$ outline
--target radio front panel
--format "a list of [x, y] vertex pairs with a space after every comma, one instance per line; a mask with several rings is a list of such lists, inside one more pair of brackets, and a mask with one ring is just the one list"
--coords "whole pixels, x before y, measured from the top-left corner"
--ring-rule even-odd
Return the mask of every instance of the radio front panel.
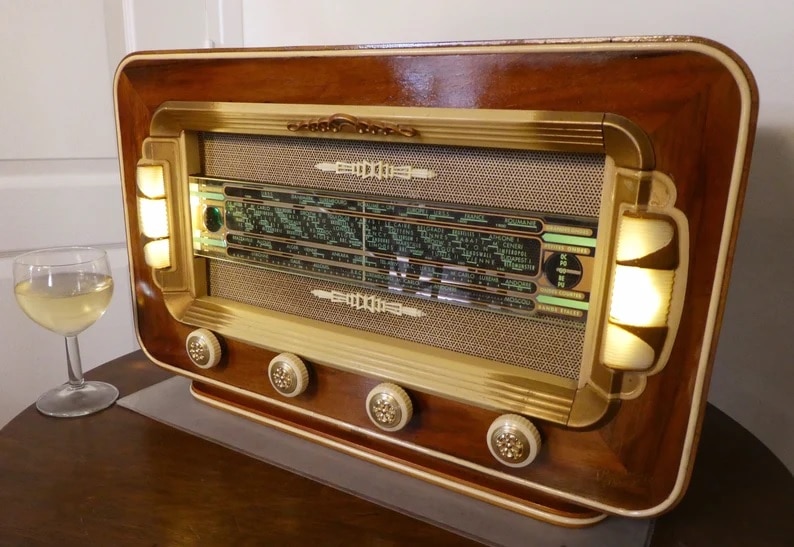
[[[578, 380], [593, 273], [601, 196], [604, 184], [605, 155], [407, 145], [318, 139], [203, 134], [199, 141], [204, 176], [189, 177], [194, 252], [211, 259], [208, 294], [266, 308], [397, 337]], [[552, 183], [561, 195], [590, 196], [576, 205], [577, 216], [531, 211], [545, 205], [540, 187]], [[244, 286], [279, 287], [272, 291], [239, 290]], [[483, 318], [482, 311], [510, 316]]]
[[[685, 447], [696, 431], [709, 355], [698, 356], [692, 347], [710, 347], [717, 309], [702, 298], [703, 279], [721, 280], [733, 236], [714, 237], [713, 225], [733, 234], [733, 204], [745, 165], [701, 155], [705, 143], [741, 158], [749, 124], [730, 142], [724, 129], [694, 138], [701, 117], [667, 119], [660, 113], [651, 56], [638, 64], [630, 44], [571, 45], [560, 57], [555, 46], [515, 45], [389, 50], [230, 52], [131, 57], [117, 75], [117, 104], [137, 320], [142, 346], [157, 363], [193, 378], [198, 398], [357, 456], [526, 514], [575, 527], [600, 520], [602, 512], [637, 515], [658, 514], [680, 497], [689, 466]], [[461, 56], [511, 81], [475, 109], [443, 100], [386, 102], [355, 73], [400, 88], [387, 67], [397, 53], [417, 71], [459, 77], [448, 70]], [[673, 42], [644, 47], [670, 53], [669, 62], [719, 73], [734, 62], [706, 45], [691, 50]], [[645, 94], [581, 87], [570, 99], [551, 92], [577, 72], [609, 87], [628, 68]], [[343, 94], [332, 86], [320, 92], [305, 77], [307, 65], [360, 82]], [[285, 74], [290, 86], [229, 86], [241, 69], [244, 74]], [[567, 68], [557, 78], [539, 69], [553, 58]], [[501, 72], [513, 62], [537, 64], [538, 72]], [[543, 94], [514, 96], [510, 89], [551, 87]], [[739, 99], [732, 106], [746, 118], [750, 103]], [[589, 72], [595, 57], [604, 74]], [[740, 80], [739, 97], [751, 93]]]

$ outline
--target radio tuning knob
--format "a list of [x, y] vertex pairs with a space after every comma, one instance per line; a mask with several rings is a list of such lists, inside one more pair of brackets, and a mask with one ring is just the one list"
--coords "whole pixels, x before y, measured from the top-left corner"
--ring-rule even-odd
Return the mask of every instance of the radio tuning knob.
[[376, 426], [383, 430], [393, 432], [401, 429], [412, 419], [413, 407], [410, 397], [403, 388], [391, 383], [382, 383], [371, 390], [366, 399], [366, 410], [369, 418]]
[[217, 337], [210, 331], [204, 328], [195, 330], [189, 334], [186, 340], [186, 351], [191, 362], [196, 366], [203, 369], [208, 369], [214, 367], [219, 363], [221, 355], [221, 348]]
[[541, 446], [540, 434], [535, 425], [523, 416], [512, 414], [499, 416], [491, 425], [487, 434], [487, 444], [491, 453], [499, 462], [508, 467], [519, 468], [529, 465], [536, 458]]
[[268, 377], [271, 384], [275, 390], [285, 397], [294, 397], [304, 392], [308, 385], [308, 369], [304, 362], [296, 355], [289, 353], [281, 353], [272, 359], [268, 366]]

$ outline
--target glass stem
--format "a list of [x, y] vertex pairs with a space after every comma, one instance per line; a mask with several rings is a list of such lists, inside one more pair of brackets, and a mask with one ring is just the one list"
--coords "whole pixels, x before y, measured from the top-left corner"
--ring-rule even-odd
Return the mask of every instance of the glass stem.
[[84, 381], [77, 336], [66, 336], [65, 340], [69, 381], [70, 386], [75, 389], [83, 388]]

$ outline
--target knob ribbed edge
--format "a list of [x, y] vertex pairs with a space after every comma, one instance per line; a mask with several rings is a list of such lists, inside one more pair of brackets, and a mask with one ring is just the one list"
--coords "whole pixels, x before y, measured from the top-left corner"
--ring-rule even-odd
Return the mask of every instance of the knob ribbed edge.
[[[540, 451], [541, 443], [540, 432], [532, 422], [523, 416], [515, 414], [509, 414], [501, 416], [494, 421], [489, 428], [486, 439], [488, 448], [495, 459], [505, 466], [516, 468], [527, 466], [532, 462]], [[501, 434], [505, 434], [508, 445], [497, 446], [496, 438]], [[520, 455], [512, 455], [516, 450], [516, 445], [509, 446], [509, 443], [519, 442], [521, 446]]]
[[[393, 432], [404, 428], [411, 419], [413, 412], [413, 406], [409, 394], [401, 387], [392, 383], [381, 383], [371, 390], [366, 399], [366, 409], [367, 415], [374, 425], [383, 430]], [[382, 419], [392, 413], [394, 413], [393, 424]], [[396, 407], [398, 414], [393, 412]]]
[[[301, 358], [294, 354], [290, 353], [281, 353], [275, 357], [269, 362], [268, 369], [268, 378], [273, 388], [285, 397], [296, 397], [305, 391], [308, 386], [309, 380], [309, 374], [307, 366]], [[279, 367], [285, 367], [293, 376], [293, 381], [290, 386], [279, 385], [280, 383], [276, 377], [275, 373]]]
[[214, 367], [219, 363], [221, 356], [221, 347], [218, 339], [215, 334], [207, 329], [201, 328], [193, 331], [187, 336], [185, 344], [186, 351], [191, 362], [196, 366], [203, 369], [208, 369]]

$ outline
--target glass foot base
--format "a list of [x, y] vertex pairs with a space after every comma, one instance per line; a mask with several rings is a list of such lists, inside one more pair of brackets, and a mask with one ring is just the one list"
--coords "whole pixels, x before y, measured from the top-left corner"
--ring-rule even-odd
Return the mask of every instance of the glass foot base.
[[75, 388], [68, 383], [48, 391], [39, 398], [36, 404], [36, 408], [45, 415], [56, 417], [74, 417], [83, 416], [95, 413], [108, 407], [115, 402], [119, 394], [117, 388], [110, 384], [96, 381], [86, 381], [81, 387]]

